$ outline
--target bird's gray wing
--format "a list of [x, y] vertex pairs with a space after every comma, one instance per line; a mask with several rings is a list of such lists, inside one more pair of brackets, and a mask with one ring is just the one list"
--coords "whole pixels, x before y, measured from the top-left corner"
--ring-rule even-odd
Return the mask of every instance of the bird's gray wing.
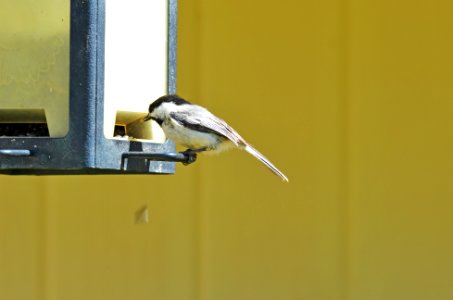
[[182, 111], [174, 112], [170, 113], [171, 118], [183, 126], [197, 131], [217, 134], [223, 136], [231, 141], [236, 145], [245, 145], [244, 139], [231, 127], [223, 120], [215, 116], [211, 113], [202, 107], [195, 106], [189, 111]]

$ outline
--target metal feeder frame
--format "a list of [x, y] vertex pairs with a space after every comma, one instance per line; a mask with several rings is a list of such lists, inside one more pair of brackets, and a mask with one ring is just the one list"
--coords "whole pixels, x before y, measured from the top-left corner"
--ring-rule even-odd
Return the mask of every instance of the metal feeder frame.
[[[185, 153], [175, 153], [175, 146], [170, 140], [162, 144], [129, 140], [106, 139], [103, 133], [104, 93], [104, 45], [105, 17], [105, 0], [71, 0], [70, 9], [70, 53], [69, 130], [67, 136], [60, 138], [34, 137], [0, 137], [0, 174], [32, 174], [37, 175], [72, 174], [173, 174], [175, 170], [175, 162], [193, 162], [195, 158]], [[168, 0], [168, 94], [175, 93], [176, 89], [176, 40], [177, 0]]]

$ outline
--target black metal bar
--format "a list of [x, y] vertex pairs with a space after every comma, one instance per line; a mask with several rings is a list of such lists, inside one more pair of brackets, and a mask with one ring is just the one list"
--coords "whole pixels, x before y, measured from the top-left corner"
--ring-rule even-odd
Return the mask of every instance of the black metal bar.
[[134, 151], [130, 151], [122, 154], [121, 169], [123, 170], [127, 169], [128, 163], [128, 158], [140, 158], [146, 161], [159, 161], [176, 162], [180, 162], [186, 165], [190, 164], [196, 161], [197, 157], [197, 153], [188, 151], [177, 153], [174, 152], [160, 153], [144, 152]]
[[191, 159], [190, 155], [186, 153], [176, 153], [172, 152], [168, 153], [160, 153], [138, 152], [134, 152], [130, 151], [132, 152], [127, 152], [122, 154], [122, 158], [124, 159], [131, 158], [140, 158], [149, 160], [154, 161], [166, 161], [175, 162], [190, 163]]
[[7, 156], [18, 157], [31, 156], [32, 154], [31, 150], [21, 149], [0, 149], [0, 155]]

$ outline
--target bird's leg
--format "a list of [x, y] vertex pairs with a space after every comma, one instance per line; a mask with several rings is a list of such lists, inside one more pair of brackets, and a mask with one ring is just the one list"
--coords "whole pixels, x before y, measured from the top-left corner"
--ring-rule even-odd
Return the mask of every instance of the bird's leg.
[[207, 146], [202, 148], [196, 149], [188, 149], [182, 152], [181, 153], [185, 155], [187, 158], [187, 162], [183, 162], [184, 165], [188, 165], [193, 163], [196, 161], [197, 157], [197, 153], [202, 152], [208, 150]]
[[189, 149], [185, 151], [190, 151], [196, 153], [203, 152], [209, 150], [209, 148], [207, 147], [202, 147], [204, 148], [194, 149]]

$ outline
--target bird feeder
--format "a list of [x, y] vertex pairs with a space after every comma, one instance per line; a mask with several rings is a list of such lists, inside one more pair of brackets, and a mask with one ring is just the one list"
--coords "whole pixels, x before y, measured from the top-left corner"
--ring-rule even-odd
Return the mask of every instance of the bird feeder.
[[75, 174], [174, 173], [176, 161], [184, 161], [185, 157], [175, 152], [175, 145], [166, 140], [159, 127], [151, 122], [137, 121], [145, 116], [150, 102], [164, 94], [175, 92], [176, 46], [176, 0], [130, 0], [126, 1], [106, 0], [41, 0], [35, 1], [18, 0], [0, 2], [0, 132], [0, 174]]

